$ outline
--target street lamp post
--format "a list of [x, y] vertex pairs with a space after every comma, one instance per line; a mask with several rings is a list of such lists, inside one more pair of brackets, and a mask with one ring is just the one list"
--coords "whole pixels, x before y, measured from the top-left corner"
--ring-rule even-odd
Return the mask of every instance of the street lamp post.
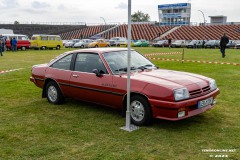
[[127, 60], [128, 64], [127, 69], [127, 101], [126, 118], [126, 122], [124, 127], [121, 127], [121, 129], [122, 129], [129, 132], [139, 129], [139, 127], [132, 124], [131, 123], [131, 115], [130, 102], [131, 82], [131, 75], [130, 71], [131, 61], [131, 30], [131, 0], [128, 0], [128, 33], [128, 42], [127, 40], [128, 48], [128, 53]]
[[[105, 31], [107, 26], [105, 19], [106, 18], [101, 17], [99, 18], [103, 19], [105, 25], [104, 29], [105, 27]], [[107, 31], [107, 38], [109, 38], [109, 33]], [[107, 29], [108, 29], [108, 28], [107, 27]]]
[[103, 19], [105, 26], [106, 24], [106, 22], [104, 18], [102, 17], [99, 18]]
[[204, 21], [204, 27], [206, 23], [205, 19], [205, 16], [203, 12], [204, 11], [198, 10], [199, 11], [202, 13]]

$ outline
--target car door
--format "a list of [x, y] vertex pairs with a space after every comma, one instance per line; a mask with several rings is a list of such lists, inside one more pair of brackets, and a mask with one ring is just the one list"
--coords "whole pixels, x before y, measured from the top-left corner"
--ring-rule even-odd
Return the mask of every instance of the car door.
[[69, 93], [71, 93], [69, 82], [70, 77], [72, 74], [71, 66], [73, 59], [73, 54], [68, 54], [70, 55], [67, 55], [50, 65], [50, 66], [46, 71], [46, 78], [48, 78], [52, 79], [57, 83], [61, 90], [64, 96], [67, 97], [69, 96]]
[[[71, 75], [70, 79], [71, 87], [72, 87], [71, 92], [71, 97], [73, 97], [82, 100], [110, 106], [114, 106], [114, 104], [112, 100], [113, 95], [112, 91], [114, 87], [112, 83], [112, 75], [109, 74], [100, 57], [98, 54], [88, 53], [78, 53], [76, 56], [75, 64], [74, 66], [74, 70]], [[101, 76], [97, 76], [93, 71], [95, 68], [101, 72]]]

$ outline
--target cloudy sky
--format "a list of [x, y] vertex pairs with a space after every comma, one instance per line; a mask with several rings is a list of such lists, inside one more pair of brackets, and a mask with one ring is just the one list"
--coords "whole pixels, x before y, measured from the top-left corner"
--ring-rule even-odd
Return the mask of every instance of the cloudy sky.
[[[4, 23], [9, 22], [13, 23], [15, 20], [21, 22], [27, 23], [36, 22], [82, 22], [91, 24], [95, 23], [96, 24], [104, 23], [103, 18], [105, 19], [106, 23], [127, 23], [127, 16], [128, 0], [60, 0], [0, 0], [0, 23]], [[203, 11], [207, 22], [211, 22], [208, 16], [222, 15], [227, 16], [227, 22], [240, 22], [240, 0], [132, 0], [132, 13], [139, 11], [141, 11], [150, 15], [151, 21], [158, 21], [158, 5], [162, 4], [181, 3], [191, 2], [192, 6], [191, 18], [191, 22], [203, 22], [203, 15], [199, 10]]]

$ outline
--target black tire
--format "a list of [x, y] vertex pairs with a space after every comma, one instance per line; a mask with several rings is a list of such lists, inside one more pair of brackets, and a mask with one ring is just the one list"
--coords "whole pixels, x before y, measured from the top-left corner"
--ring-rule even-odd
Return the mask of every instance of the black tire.
[[131, 122], [136, 125], [140, 126], [145, 125], [150, 125], [152, 122], [152, 112], [149, 104], [147, 100], [143, 97], [141, 96], [135, 95], [131, 97], [130, 107], [131, 113]]
[[44, 46], [41, 47], [42, 50], [46, 50], [46, 47]]
[[95, 45], [95, 48], [98, 48], [98, 45]]
[[25, 48], [27, 47], [23, 46], [22, 45], [21, 50], [25, 51], [27, 49]]
[[49, 102], [55, 104], [59, 104], [63, 103], [65, 99], [60, 89], [56, 83], [52, 81], [48, 82], [48, 83], [46, 87], [46, 95]]
[[57, 45], [56, 50], [60, 50], [60, 46], [58, 46]]
[[81, 45], [80, 48], [84, 48], [84, 45]]

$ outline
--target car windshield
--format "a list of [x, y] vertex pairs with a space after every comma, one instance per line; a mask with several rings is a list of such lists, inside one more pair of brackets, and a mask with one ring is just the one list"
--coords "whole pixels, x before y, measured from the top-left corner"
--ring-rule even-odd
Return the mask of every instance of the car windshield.
[[[108, 64], [113, 74], [118, 74], [122, 72], [127, 72], [128, 60], [128, 52], [127, 50], [125, 51], [119, 51], [108, 53], [110, 52], [106, 53], [103, 54], [104, 58]], [[156, 66], [143, 56], [137, 52], [133, 50], [131, 52], [131, 70], [138, 70], [151, 69], [156, 68]]]

